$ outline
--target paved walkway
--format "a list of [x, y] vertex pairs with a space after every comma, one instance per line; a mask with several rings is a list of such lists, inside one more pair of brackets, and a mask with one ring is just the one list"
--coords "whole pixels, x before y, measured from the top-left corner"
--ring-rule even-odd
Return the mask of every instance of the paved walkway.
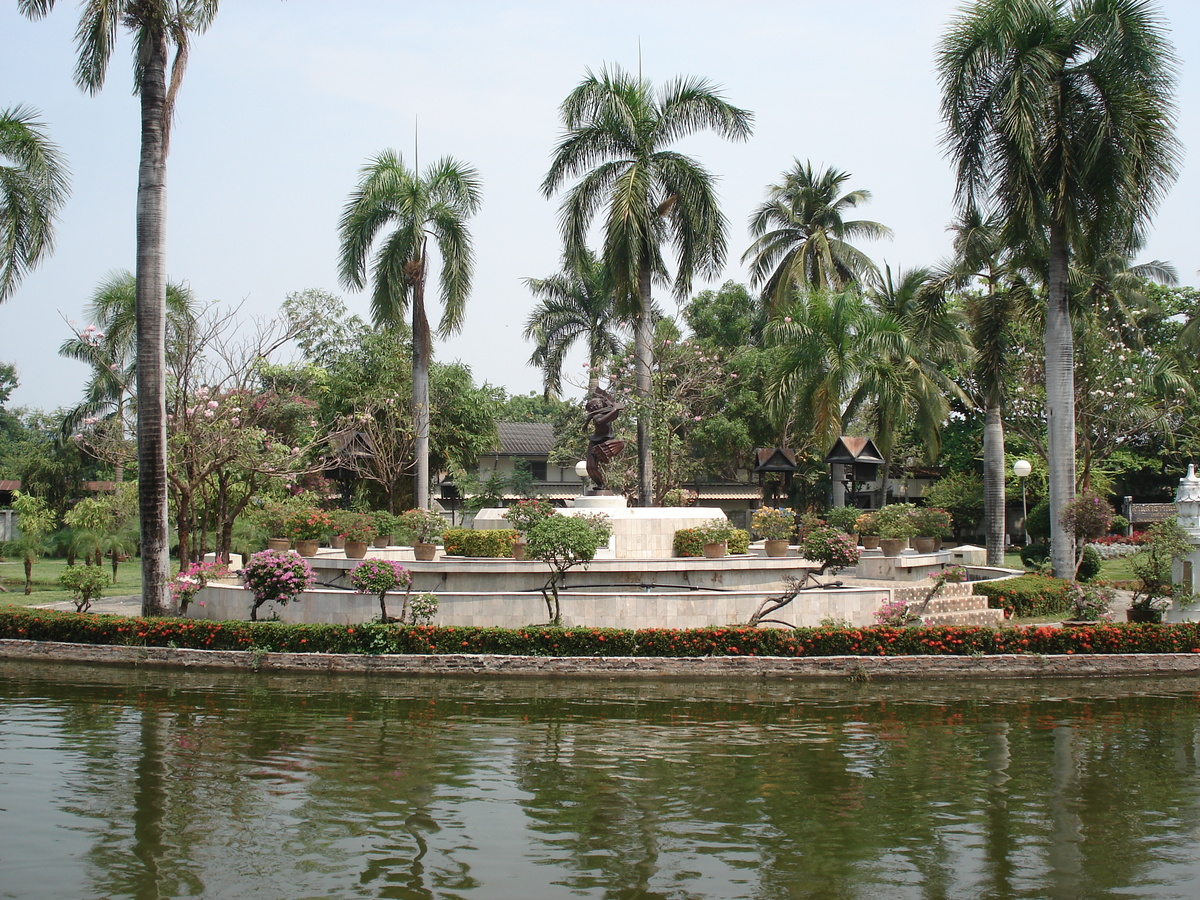
[[[140, 593], [135, 595], [121, 595], [104, 597], [93, 602], [89, 612], [103, 614], [111, 614], [125, 616], [136, 616], [141, 614], [142, 600]], [[40, 606], [38, 608], [62, 611], [75, 611], [75, 604], [69, 600]]]

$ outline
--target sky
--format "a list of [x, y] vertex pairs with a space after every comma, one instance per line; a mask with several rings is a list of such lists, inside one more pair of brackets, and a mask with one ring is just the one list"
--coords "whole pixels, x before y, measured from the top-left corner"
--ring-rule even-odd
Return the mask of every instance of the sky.
[[[951, 252], [946, 226], [953, 216], [953, 174], [942, 147], [934, 48], [960, 7], [956, 0], [800, 0], [732, 3], [703, 0], [396, 3], [392, 0], [225, 0], [210, 30], [195, 38], [180, 95], [168, 163], [168, 277], [188, 283], [200, 301], [242, 306], [245, 316], [273, 317], [287, 294], [315, 287], [341, 295], [351, 310], [368, 317], [368, 295], [339, 285], [337, 222], [364, 164], [386, 148], [411, 161], [416, 142], [422, 166], [447, 154], [477, 167], [483, 184], [483, 207], [470, 226], [478, 263], [462, 332], [434, 347], [439, 360], [466, 362], [477, 378], [519, 394], [541, 389], [541, 374], [526, 363], [533, 348], [521, 336], [533, 302], [522, 279], [549, 276], [559, 269], [561, 248], [555, 199], [539, 191], [561, 130], [558, 106], [589, 70], [618, 65], [661, 84], [680, 75], [707, 77], [734, 104], [755, 113], [754, 135], [739, 144], [701, 133], [676, 144], [714, 173], [730, 233], [724, 275], [695, 289], [748, 279], [739, 258], [750, 243], [745, 221], [795, 158], [850, 172], [847, 188], [870, 190], [873, 199], [856, 215], [893, 228], [895, 238], [861, 245], [878, 263], [900, 268], [934, 264]], [[0, 308], [0, 361], [16, 364], [20, 384], [9, 403], [50, 410], [79, 401], [87, 369], [57, 354], [99, 282], [112, 270], [134, 269], [139, 115], [127, 38], [116, 48], [103, 91], [91, 97], [74, 86], [76, 5], [61, 1], [45, 20], [29, 21], [9, 2], [0, 7], [0, 108], [33, 105], [70, 164], [72, 193], [58, 224], [56, 250]], [[1160, 206], [1143, 259], [1173, 262], [1183, 284], [1200, 284], [1200, 250], [1193, 225], [1200, 202], [1200, 163], [1185, 157], [1176, 185]], [[1200, 145], [1200, 4], [1190, 0], [1160, 2], [1179, 56], [1178, 133], [1185, 149]], [[569, 384], [584, 385], [580, 354], [564, 373]]]

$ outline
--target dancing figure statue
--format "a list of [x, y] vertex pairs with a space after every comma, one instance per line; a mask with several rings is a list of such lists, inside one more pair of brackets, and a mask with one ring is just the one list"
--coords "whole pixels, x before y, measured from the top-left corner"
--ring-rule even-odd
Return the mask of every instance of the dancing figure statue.
[[613, 424], [624, 408], [625, 404], [597, 386], [592, 396], [586, 400], [585, 409], [588, 425], [594, 429], [590, 436], [585, 458], [587, 473], [597, 491], [603, 491], [605, 487], [602, 467], [618, 455], [624, 448], [625, 442], [615, 438]]

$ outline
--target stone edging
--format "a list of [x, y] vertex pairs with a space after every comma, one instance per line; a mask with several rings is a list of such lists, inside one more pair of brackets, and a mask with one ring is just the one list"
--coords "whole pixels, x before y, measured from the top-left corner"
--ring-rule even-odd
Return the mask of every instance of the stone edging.
[[949, 656], [726, 657], [680, 658], [622, 657], [549, 657], [453, 654], [441, 655], [377, 655], [200, 650], [157, 647], [137, 647], [0, 639], [0, 659], [153, 667], [411, 675], [602, 676], [657, 677], [845, 678], [856, 679], [1023, 678], [1059, 676], [1200, 675], [1200, 653], [1035, 655]]

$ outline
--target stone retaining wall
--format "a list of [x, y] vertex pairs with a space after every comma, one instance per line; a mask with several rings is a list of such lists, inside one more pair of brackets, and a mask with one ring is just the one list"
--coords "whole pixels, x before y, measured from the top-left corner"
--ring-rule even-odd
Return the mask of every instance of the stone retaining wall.
[[970, 657], [926, 656], [869, 657], [855, 656], [796, 658], [755, 657], [655, 658], [629, 657], [539, 657], [492, 655], [381, 655], [272, 653], [257, 651], [217, 651], [151, 647], [104, 646], [0, 639], [0, 658], [30, 661], [183, 668], [378, 674], [382, 675], [573, 676], [698, 678], [717, 677], [774, 678], [908, 679], [913, 680], [1023, 678], [1069, 676], [1200, 675], [1200, 653], [1141, 654], [1085, 654], [1044, 656], [1021, 654]]

